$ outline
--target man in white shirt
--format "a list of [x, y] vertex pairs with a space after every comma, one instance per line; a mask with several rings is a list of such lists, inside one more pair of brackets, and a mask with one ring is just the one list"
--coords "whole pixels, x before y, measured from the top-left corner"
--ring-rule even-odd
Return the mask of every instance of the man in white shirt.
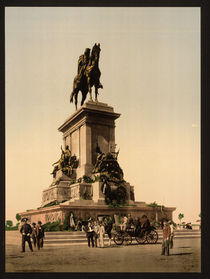
[[105, 230], [104, 225], [101, 221], [100, 223], [99, 226], [100, 224], [99, 233], [99, 243], [101, 248], [104, 248], [104, 240]]

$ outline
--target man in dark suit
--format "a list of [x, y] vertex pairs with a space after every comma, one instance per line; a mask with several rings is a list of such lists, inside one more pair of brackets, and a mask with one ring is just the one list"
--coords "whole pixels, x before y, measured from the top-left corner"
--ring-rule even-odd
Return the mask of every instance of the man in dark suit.
[[111, 241], [112, 237], [111, 230], [112, 232], [113, 223], [110, 219], [109, 222], [105, 221], [105, 232], [107, 233], [109, 240], [109, 244], [107, 245], [111, 246]]
[[92, 247], [94, 247], [94, 230], [93, 225], [91, 221], [88, 221], [88, 224], [86, 229], [86, 233], [88, 241], [88, 247], [90, 247], [90, 242], [92, 243]]
[[41, 247], [42, 249], [43, 247], [44, 240], [43, 242], [44, 236], [44, 229], [42, 225], [42, 222], [40, 221], [38, 221], [38, 224], [36, 228], [37, 246], [39, 251]]
[[25, 252], [25, 242], [27, 241], [30, 249], [33, 253], [32, 243], [31, 242], [30, 236], [32, 232], [32, 230], [31, 226], [27, 223], [28, 219], [27, 218], [23, 218], [21, 221], [23, 222], [23, 224], [20, 229], [20, 233], [22, 234], [22, 252]]

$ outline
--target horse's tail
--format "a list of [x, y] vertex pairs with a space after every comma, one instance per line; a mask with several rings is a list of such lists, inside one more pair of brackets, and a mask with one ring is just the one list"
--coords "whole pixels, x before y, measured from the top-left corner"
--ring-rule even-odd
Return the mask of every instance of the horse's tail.
[[73, 102], [74, 92], [72, 92], [70, 98], [70, 103], [72, 103]]

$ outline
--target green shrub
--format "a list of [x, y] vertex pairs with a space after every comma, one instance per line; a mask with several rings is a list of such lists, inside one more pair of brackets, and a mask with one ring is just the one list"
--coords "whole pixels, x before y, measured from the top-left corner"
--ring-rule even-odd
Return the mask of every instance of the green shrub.
[[49, 222], [43, 225], [43, 227], [46, 232], [49, 231], [60, 231], [60, 218], [58, 221], [54, 222]]
[[6, 227], [12, 227], [13, 226], [13, 222], [10, 220], [6, 220]]
[[18, 230], [18, 226], [15, 226], [11, 227], [5, 227], [5, 231], [13, 231]]
[[11, 231], [18, 230], [19, 226], [20, 223], [18, 223], [14, 226], [5, 226], [5, 230], [7, 231]]
[[93, 183], [94, 181], [95, 180], [91, 179], [91, 177], [84, 175], [83, 176], [83, 181], [87, 183]]
[[16, 216], [16, 220], [19, 221], [21, 220], [21, 217], [17, 212]]
[[43, 206], [43, 208], [56, 205], [60, 203], [56, 200], [54, 201], [53, 201]]

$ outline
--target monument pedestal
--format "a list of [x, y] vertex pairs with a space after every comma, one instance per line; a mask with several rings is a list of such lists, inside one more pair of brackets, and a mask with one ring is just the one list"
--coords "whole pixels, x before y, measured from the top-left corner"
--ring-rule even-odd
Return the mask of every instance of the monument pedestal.
[[100, 146], [101, 151], [106, 154], [106, 153], [115, 151], [115, 120], [119, 118], [120, 114], [114, 112], [113, 108], [104, 103], [88, 101], [67, 119], [58, 129], [63, 135], [64, 146], [68, 145], [72, 153], [72, 155], [76, 155], [77, 159], [79, 159], [79, 165], [76, 171], [77, 178], [84, 176], [82, 175], [91, 176], [92, 174], [92, 169], [96, 162], [96, 155], [97, 157], [96, 149], [97, 145]]
[[[90, 216], [95, 219], [99, 216], [104, 215], [114, 216], [114, 214], [131, 214], [132, 218], [140, 217], [145, 214], [151, 221], [155, 220], [157, 213], [159, 219], [164, 218], [172, 219], [172, 213], [176, 208], [168, 208], [164, 207], [163, 211], [149, 207], [143, 202], [135, 202], [134, 187], [127, 182], [120, 180], [121, 185], [117, 183], [110, 183], [110, 187], [114, 190], [121, 186], [126, 190], [125, 204], [118, 207], [105, 204], [105, 196], [103, 192], [102, 182], [95, 180], [95, 182], [91, 182], [90, 178], [101, 174], [92, 174], [92, 172], [97, 160], [97, 148], [99, 147], [101, 152], [105, 154], [109, 153], [115, 154], [115, 120], [121, 115], [114, 112], [113, 108], [104, 103], [88, 101], [74, 113], [60, 126], [58, 130], [63, 133], [63, 140], [65, 149], [68, 145], [71, 151], [71, 155], [76, 157], [78, 161], [78, 165], [70, 177], [66, 175], [60, 170], [57, 171], [52, 183], [48, 188], [43, 191], [42, 204], [42, 209], [28, 211], [20, 213], [21, 217], [28, 217], [31, 222], [37, 222], [39, 219], [43, 223], [56, 221], [60, 219], [62, 223], [66, 215], [71, 211], [78, 218], [85, 220]], [[54, 202], [60, 203], [57, 205], [47, 207], [47, 205]], [[91, 183], [86, 183], [88, 177]]]

